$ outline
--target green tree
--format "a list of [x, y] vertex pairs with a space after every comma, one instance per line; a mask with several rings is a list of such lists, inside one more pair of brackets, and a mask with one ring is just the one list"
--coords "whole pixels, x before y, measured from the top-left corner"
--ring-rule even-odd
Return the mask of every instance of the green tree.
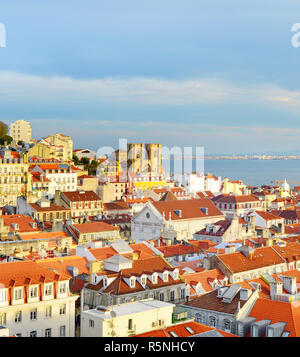
[[1, 137], [0, 138], [0, 144], [3, 146], [10, 145], [10, 144], [13, 140], [13, 138], [11, 136], [5, 135]]
[[8, 129], [7, 123], [6, 125], [4, 122], [0, 121], [0, 138], [4, 136], [5, 135], [7, 135]]

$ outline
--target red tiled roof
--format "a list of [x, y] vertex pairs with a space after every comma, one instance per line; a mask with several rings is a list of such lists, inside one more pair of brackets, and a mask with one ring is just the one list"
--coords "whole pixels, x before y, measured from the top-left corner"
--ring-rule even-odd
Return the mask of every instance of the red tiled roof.
[[89, 274], [88, 262], [86, 258], [84, 257], [74, 255], [72, 256], [60, 257], [45, 259], [41, 259], [36, 261], [36, 263], [40, 265], [39, 266], [47, 268], [59, 274], [67, 275], [70, 280], [71, 276], [69, 271], [68, 270], [68, 266], [71, 267], [76, 267], [78, 270], [78, 275], [83, 273], [88, 274]]
[[[165, 219], [169, 220], [169, 214], [171, 214], [171, 219], [174, 220], [199, 218], [203, 218], [215, 216], [223, 216], [220, 210], [208, 199], [192, 199], [190, 200], [164, 201], [153, 202], [153, 206], [163, 215], [164, 212], [165, 216]], [[208, 214], [204, 213], [200, 208], [208, 208]], [[178, 211], [181, 211], [181, 217], [179, 217]]]
[[104, 211], [121, 210], [130, 210], [130, 207], [127, 202], [123, 201], [113, 201], [115, 202], [103, 203], [103, 207]]
[[[2, 218], [5, 226], [9, 226], [10, 230], [10, 232], [33, 232], [42, 231], [36, 223], [35, 220], [30, 217], [22, 215], [3, 215]], [[18, 229], [14, 228], [12, 224], [18, 224]], [[37, 228], [35, 228], [30, 224], [35, 224]]]
[[257, 321], [266, 320], [270, 320], [270, 325], [279, 322], [286, 322], [286, 327], [285, 325], [284, 331], [289, 331], [290, 333], [289, 337], [300, 337], [300, 305], [299, 300], [291, 303], [272, 300], [262, 299], [258, 299], [255, 304], [250, 313], [249, 312], [249, 317], [255, 317]]
[[222, 194], [212, 198], [212, 201], [216, 202], [227, 203], [239, 203], [256, 202], [260, 202], [260, 200], [256, 197], [253, 195], [234, 195], [226, 194]]
[[214, 290], [213, 289], [209, 282], [211, 282], [215, 280], [215, 279], [218, 280], [218, 283], [224, 279], [225, 277], [219, 269], [212, 269], [210, 270], [195, 273], [185, 274], [183, 277], [187, 284], [191, 285], [191, 286], [195, 285], [199, 282], [200, 282], [202, 287], [206, 292]]
[[43, 282], [52, 282], [60, 280], [68, 280], [71, 278], [65, 274], [58, 274], [54, 272], [47, 268], [43, 267], [32, 261], [19, 261], [15, 262], [1, 263], [0, 276], [0, 283], [3, 287], [7, 288], [15, 286], [24, 286], [30, 284], [39, 284]]
[[72, 202], [91, 201], [101, 201], [100, 197], [95, 193], [92, 191], [72, 191], [70, 192], [62, 192], [63, 195]]
[[104, 222], [88, 222], [90, 223], [78, 224], [74, 224], [73, 227], [74, 227], [82, 233], [89, 233], [100, 232], [115, 231], [119, 231], [120, 229], [119, 227], [108, 224]]
[[174, 337], [169, 333], [173, 331], [178, 337], [189, 337], [198, 334], [206, 332], [215, 330], [225, 337], [240, 337], [235, 335], [201, 324], [194, 321], [189, 321], [191, 322], [186, 322], [167, 327], [166, 328], [148, 332], [133, 336], [136, 337]]
[[285, 262], [285, 260], [279, 256], [277, 252], [271, 247], [261, 247], [263, 248], [258, 248], [254, 250], [253, 257], [252, 259], [248, 259], [242, 252], [237, 252], [225, 254], [216, 257], [232, 272], [234, 273], [256, 269], [258, 269], [261, 267], [270, 266], [278, 264], [281, 264]]
[[198, 254], [200, 251], [200, 249], [195, 247], [195, 246], [180, 244], [176, 244], [178, 245], [174, 245], [159, 247], [157, 247], [158, 250], [163, 253], [164, 257], [169, 257], [181, 255], [196, 253]]

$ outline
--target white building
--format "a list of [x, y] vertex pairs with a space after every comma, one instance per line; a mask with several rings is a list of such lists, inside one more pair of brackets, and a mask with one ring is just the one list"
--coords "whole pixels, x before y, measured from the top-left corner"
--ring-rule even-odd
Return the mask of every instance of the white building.
[[213, 175], [209, 174], [203, 175], [205, 174], [191, 173], [184, 173], [181, 177], [177, 176], [177, 181], [178, 181], [184, 185], [187, 191], [188, 192], [194, 194], [201, 191], [209, 191], [213, 193], [217, 193], [221, 192], [222, 188], [222, 181], [221, 177], [217, 177]]
[[150, 203], [149, 201], [141, 211], [134, 216], [131, 222], [131, 238], [135, 241], [140, 241], [154, 239], [158, 239], [161, 235], [162, 229], [167, 229], [176, 233], [173, 239], [181, 240], [184, 239], [192, 239], [193, 234], [206, 226], [205, 224], [214, 223], [225, 217], [218, 208], [208, 199], [192, 199], [190, 200], [161, 201]]
[[77, 173], [73, 171], [69, 165], [65, 164], [40, 164], [31, 167], [30, 170], [32, 172], [38, 172], [44, 175], [48, 179], [50, 180], [49, 187], [48, 196], [53, 197], [56, 190], [64, 192], [77, 191]]
[[70, 276], [57, 273], [47, 268], [45, 268], [33, 261], [20, 261], [16, 262], [2, 263], [0, 267], [1, 272], [0, 281], [0, 325], [9, 329], [10, 335], [15, 335], [21, 337], [74, 337], [75, 333], [75, 302], [78, 296], [70, 294], [69, 287], [69, 282]]
[[96, 309], [81, 311], [81, 337], [127, 337], [155, 330], [172, 325], [172, 314], [175, 306], [176, 305], [157, 300], [148, 299], [144, 300], [121, 304], [108, 307], [98, 306]]

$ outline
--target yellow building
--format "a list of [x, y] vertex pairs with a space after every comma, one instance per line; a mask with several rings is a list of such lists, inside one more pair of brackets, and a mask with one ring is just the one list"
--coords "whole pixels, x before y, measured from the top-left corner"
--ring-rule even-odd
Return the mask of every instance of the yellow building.
[[38, 158], [50, 160], [48, 159], [56, 159], [56, 151], [51, 148], [51, 145], [42, 141], [39, 142], [34, 145], [34, 146], [29, 149], [27, 153], [27, 157], [30, 159], [31, 158], [37, 157]]
[[148, 189], [159, 188], [164, 188], [168, 187], [169, 183], [166, 181], [136, 181], [134, 182], [134, 186], [137, 190], [141, 190], [142, 192]]
[[240, 195], [247, 194], [247, 188], [245, 184], [241, 181], [240, 180], [236, 181], [228, 181], [230, 180], [226, 177], [223, 182], [223, 193], [228, 194], [232, 193], [235, 194]]
[[27, 188], [26, 186], [26, 182], [28, 174], [28, 164], [24, 161], [22, 156], [18, 152], [7, 149], [2, 149], [0, 152], [0, 206], [9, 205], [16, 206], [17, 197], [23, 195]]
[[49, 143], [51, 147], [55, 152], [56, 158], [64, 162], [67, 161], [72, 161], [73, 159], [73, 141], [72, 141], [70, 136], [67, 136], [63, 134], [57, 133], [58, 134], [50, 135], [43, 139], [43, 141]]

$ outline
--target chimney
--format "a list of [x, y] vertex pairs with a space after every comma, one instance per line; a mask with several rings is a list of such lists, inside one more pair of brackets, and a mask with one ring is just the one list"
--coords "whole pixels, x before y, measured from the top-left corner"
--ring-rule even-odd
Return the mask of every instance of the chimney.
[[282, 276], [283, 283], [283, 287], [289, 294], [293, 294], [293, 295], [297, 293], [296, 278], [295, 276]]
[[283, 285], [282, 283], [278, 281], [275, 281], [270, 283], [270, 293], [271, 299], [274, 299], [274, 295], [278, 294], [282, 294], [283, 289]]

